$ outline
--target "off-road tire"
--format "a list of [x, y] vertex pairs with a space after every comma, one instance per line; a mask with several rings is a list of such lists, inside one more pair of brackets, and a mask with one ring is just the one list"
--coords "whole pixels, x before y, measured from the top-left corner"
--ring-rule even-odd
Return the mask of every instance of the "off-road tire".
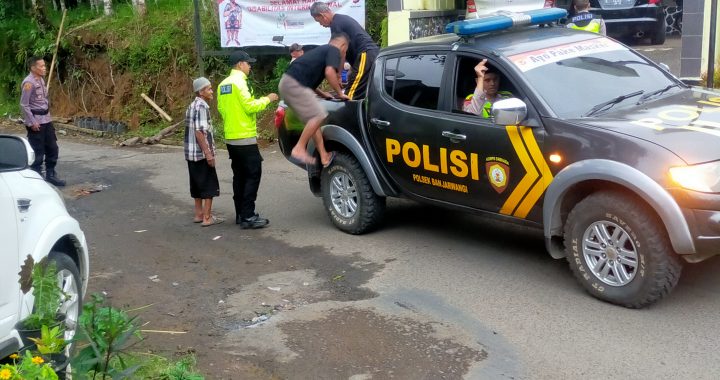
[[[577, 279], [590, 294], [605, 301], [631, 308], [641, 308], [664, 298], [677, 285], [682, 269], [681, 260], [673, 250], [666, 231], [658, 218], [647, 205], [628, 195], [612, 191], [591, 194], [576, 205], [569, 214], [565, 226], [565, 243], [568, 263], [571, 269]], [[633, 244], [637, 257], [637, 265], [634, 277], [626, 284], [619, 286], [608, 285], [593, 273], [583, 253], [583, 237], [586, 230], [595, 222], [611, 222], [623, 228], [629, 237], [628, 242]]]
[[[383, 218], [386, 204], [385, 197], [378, 196], [374, 191], [364, 171], [358, 161], [352, 155], [342, 152], [337, 152], [334, 160], [328, 167], [323, 169], [321, 176], [321, 192], [324, 206], [332, 222], [338, 229], [351, 234], [361, 234], [373, 230], [379, 226]], [[332, 199], [332, 181], [343, 177], [349, 180], [355, 190], [357, 208], [351, 216], [343, 216], [336, 208]]]
[[[49, 259], [55, 262], [58, 273], [69, 273], [70, 275], [67, 279], [71, 278], [77, 291], [77, 315], [71, 316], [65, 315], [65, 328], [68, 329], [70, 324], [74, 325], [75, 329], [74, 334], [77, 334], [77, 329], [78, 323], [82, 309], [83, 300], [82, 299], [82, 283], [78, 268], [75, 262], [66, 254], [62, 252], [54, 251], [49, 254]], [[70, 340], [65, 352], [68, 356], [68, 360], [75, 353], [76, 346], [72, 340]], [[62, 374], [59, 379], [64, 379], [65, 373], [65, 368], [64, 365], [59, 374]], [[65, 290], [61, 282], [61, 290]]]

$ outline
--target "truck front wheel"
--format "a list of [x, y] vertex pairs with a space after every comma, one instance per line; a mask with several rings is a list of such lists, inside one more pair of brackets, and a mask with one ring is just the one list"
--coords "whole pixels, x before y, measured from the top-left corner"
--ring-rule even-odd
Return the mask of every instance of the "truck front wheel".
[[361, 234], [378, 226], [382, 220], [385, 208], [385, 198], [375, 194], [365, 173], [357, 160], [347, 153], [338, 152], [331, 165], [323, 170], [321, 178], [321, 189], [324, 206], [333, 224], [342, 231], [352, 234]]
[[648, 207], [630, 196], [617, 192], [599, 192], [590, 195], [578, 203], [569, 214], [565, 227], [565, 243], [569, 265], [578, 280], [589, 293], [598, 298], [609, 302], [631, 308], [640, 308], [656, 302], [668, 294], [677, 284], [682, 267], [679, 257], [673, 250], [666, 232], [656, 215]]

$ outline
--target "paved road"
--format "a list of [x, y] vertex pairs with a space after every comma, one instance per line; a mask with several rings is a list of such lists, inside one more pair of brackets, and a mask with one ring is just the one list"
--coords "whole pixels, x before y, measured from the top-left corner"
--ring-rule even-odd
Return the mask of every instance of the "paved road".
[[670, 67], [670, 71], [677, 76], [680, 74], [680, 60], [682, 43], [680, 36], [668, 36], [668, 37], [664, 45], [646, 45], [638, 44], [632, 45], [632, 47], [652, 60], [658, 63], [665, 63]]
[[[109, 292], [115, 304], [136, 306], [153, 303], [142, 316], [153, 323], [147, 328], [188, 331], [185, 336], [150, 335], [147, 344], [157, 351], [197, 351], [201, 368], [213, 378], [246, 379], [426, 379], [449, 378], [486, 379], [608, 379], [717, 379], [720, 369], [717, 327], [720, 304], [720, 259], [687, 267], [675, 292], [662, 302], [646, 310], [629, 310], [593, 300], [575, 283], [564, 261], [552, 260], [545, 252], [541, 235], [481, 218], [395, 200], [390, 202], [384, 229], [364, 236], [350, 236], [334, 229], [325, 215], [320, 200], [309, 193], [303, 172], [284, 161], [275, 145], [263, 150], [265, 170], [257, 208], [272, 220], [269, 229], [245, 232], [230, 223], [204, 229], [190, 223], [192, 205], [187, 195], [186, 170], [180, 150], [168, 148], [120, 149], [62, 139], [60, 170], [73, 185], [65, 189], [70, 210], [80, 219], [92, 247], [93, 271], [91, 290]], [[223, 158], [218, 162], [223, 194], [216, 203], [217, 211], [232, 217], [229, 161]], [[107, 185], [101, 192], [75, 198], [79, 190], [99, 184]], [[162, 281], [155, 284], [146, 277], [157, 274]]]

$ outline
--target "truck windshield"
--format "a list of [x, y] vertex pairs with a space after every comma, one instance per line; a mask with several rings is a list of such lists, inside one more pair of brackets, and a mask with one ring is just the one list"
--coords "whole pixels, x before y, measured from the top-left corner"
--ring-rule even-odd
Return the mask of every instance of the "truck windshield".
[[[536, 90], [559, 117], [570, 118], [601, 114], [606, 111], [637, 103], [639, 97], [625, 97], [624, 95], [634, 93], [652, 93], [678, 83], [667, 73], [651, 65], [645, 58], [616, 42], [603, 37], [532, 51], [508, 57], [525, 75], [530, 85]], [[611, 101], [614, 107], [597, 107]], [[681, 86], [669, 88], [668, 92], [677, 90]]]

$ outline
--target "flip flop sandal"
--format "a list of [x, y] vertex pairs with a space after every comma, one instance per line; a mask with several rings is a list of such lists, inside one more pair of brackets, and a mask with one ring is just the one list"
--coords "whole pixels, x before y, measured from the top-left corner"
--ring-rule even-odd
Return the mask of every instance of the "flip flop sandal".
[[201, 219], [193, 219], [193, 223], [202, 223], [203, 221], [202, 217]]
[[312, 165], [316, 164], [317, 161], [313, 158], [309, 161], [311, 162], [307, 162], [301, 159], [299, 159], [291, 155], [286, 158], [291, 162], [297, 165]]
[[225, 220], [222, 218], [214, 216], [211, 217], [211, 222], [206, 224], [206, 223], [201, 224], [202, 227], [208, 227], [214, 225], [223, 223]]
[[323, 168], [326, 168], [330, 166], [334, 160], [336, 156], [336, 152], [332, 150], [330, 158], [327, 164], [322, 164]]

